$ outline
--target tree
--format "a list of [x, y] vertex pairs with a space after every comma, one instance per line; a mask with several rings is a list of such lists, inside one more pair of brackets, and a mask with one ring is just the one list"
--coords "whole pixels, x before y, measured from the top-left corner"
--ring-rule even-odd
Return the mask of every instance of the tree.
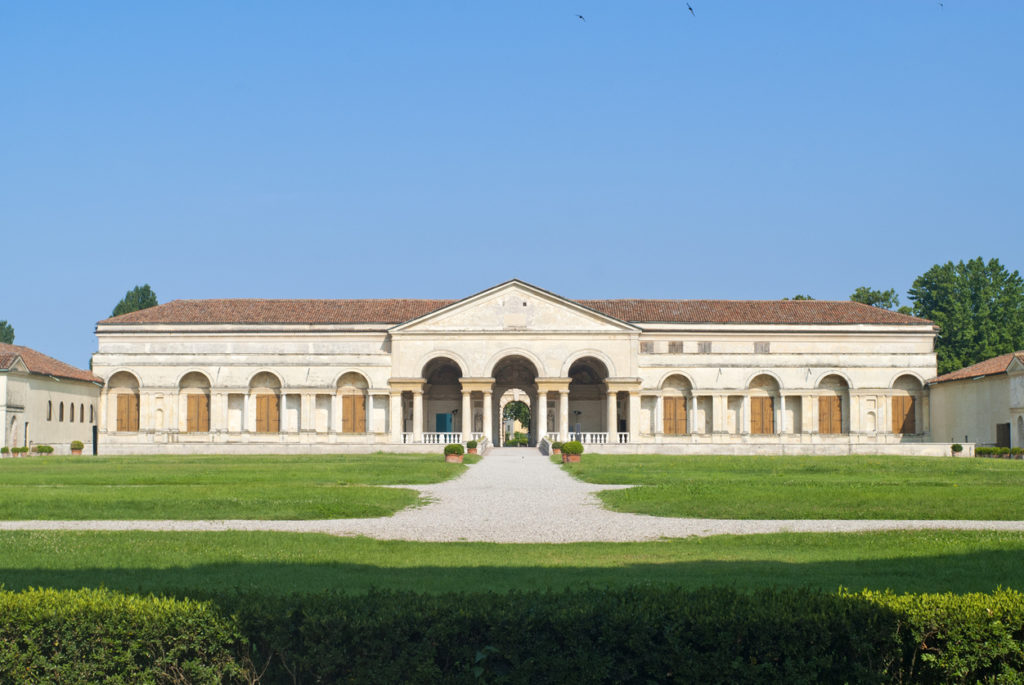
[[804, 294], [798, 294], [790, 298], [783, 298], [783, 300], [792, 300], [797, 301], [812, 300], [816, 299], [811, 296]]
[[1024, 348], [1024, 281], [1016, 270], [1010, 273], [995, 258], [986, 263], [979, 257], [966, 262], [937, 264], [915, 280], [909, 294], [916, 315], [934, 321], [940, 328], [936, 341], [937, 364], [940, 375], [995, 356]]
[[14, 344], [14, 331], [13, 326], [9, 324], [5, 319], [0, 322], [0, 343]]
[[116, 316], [152, 307], [158, 305], [157, 297], [148, 284], [141, 286], [137, 286], [126, 294], [113, 310], [112, 316]]
[[906, 315], [913, 315], [912, 307], [899, 305], [899, 299], [894, 288], [884, 291], [873, 289], [863, 286], [856, 289], [849, 299], [852, 301], [890, 310], [893, 310]]
[[530, 407], [521, 401], [510, 401], [504, 407], [502, 414], [503, 420], [508, 420], [513, 419], [518, 421], [525, 430], [529, 430], [531, 417]]

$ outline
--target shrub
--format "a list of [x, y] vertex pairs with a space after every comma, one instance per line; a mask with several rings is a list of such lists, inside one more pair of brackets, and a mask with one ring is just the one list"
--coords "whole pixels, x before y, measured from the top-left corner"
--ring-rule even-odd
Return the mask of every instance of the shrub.
[[551, 448], [554, 450], [561, 450], [563, 446], [563, 443], [559, 441], [553, 441], [551, 444]]
[[464, 450], [462, 445], [458, 443], [450, 444], [445, 446], [444, 451], [444, 455], [460, 455], [464, 454]]
[[7, 454], [11, 451], [10, 450], [7, 446], [2, 446], [4, 447], [0, 447], [0, 454]]
[[975, 450], [976, 456], [992, 456], [996, 454], [997, 448], [988, 446], [978, 446]]
[[84, 445], [82, 441], [75, 440], [70, 443], [70, 448], [76, 450], [80, 450], [84, 448]]
[[478, 444], [478, 441], [474, 440], [471, 440], [467, 441], [466, 446], [469, 449], [473, 449], [477, 448]]
[[959, 443], [955, 443], [951, 445], [951, 450], [954, 455], [963, 452], [963, 445]]
[[1011, 448], [1011, 455], [1018, 457], [1024, 456], [1024, 448], [1018, 447]]
[[562, 445], [562, 453], [568, 455], [581, 455], [584, 451], [584, 445], [579, 441], [574, 440], [566, 442]]
[[243, 670], [234, 655], [241, 653], [242, 638], [236, 623], [225, 617], [213, 605], [191, 601], [125, 595], [104, 590], [76, 590], [33, 589], [17, 593], [0, 591], [0, 682], [69, 682], [81, 683], [180, 682], [213, 683], [241, 680]]
[[36, 445], [34, 448], [38, 454], [52, 454], [54, 450], [53, 446], [45, 445]]

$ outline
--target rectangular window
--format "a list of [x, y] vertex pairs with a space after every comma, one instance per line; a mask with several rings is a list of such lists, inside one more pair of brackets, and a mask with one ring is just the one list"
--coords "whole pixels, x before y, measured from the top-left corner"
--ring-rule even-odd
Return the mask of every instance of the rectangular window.
[[684, 343], [681, 341], [670, 341], [668, 347], [668, 352], [671, 354], [682, 354], [684, 351]]
[[209, 432], [209, 399], [207, 395], [203, 394], [189, 394], [187, 397], [187, 432], [191, 433], [202, 432]]
[[654, 354], [654, 342], [640, 342], [640, 350], [641, 354]]
[[712, 350], [712, 344], [709, 340], [704, 342], [698, 342], [698, 353], [703, 354], [710, 354]]
[[755, 354], [770, 354], [770, 342], [755, 342]]

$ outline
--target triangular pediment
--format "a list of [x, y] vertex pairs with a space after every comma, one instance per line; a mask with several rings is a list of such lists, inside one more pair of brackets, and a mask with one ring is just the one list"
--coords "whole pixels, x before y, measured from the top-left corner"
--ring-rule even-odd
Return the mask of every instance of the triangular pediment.
[[575, 302], [518, 280], [512, 280], [493, 287], [423, 316], [393, 327], [391, 332], [482, 332], [486, 331], [529, 332], [580, 332], [611, 333], [634, 332], [640, 330], [630, 324], [585, 307]]
[[17, 372], [28, 373], [29, 371], [28, 367], [20, 356], [15, 356], [7, 368], [11, 371]]
[[1006, 370], [1008, 374], [1016, 375], [1024, 373], [1024, 363], [1019, 356], [1014, 356], [1011, 360]]

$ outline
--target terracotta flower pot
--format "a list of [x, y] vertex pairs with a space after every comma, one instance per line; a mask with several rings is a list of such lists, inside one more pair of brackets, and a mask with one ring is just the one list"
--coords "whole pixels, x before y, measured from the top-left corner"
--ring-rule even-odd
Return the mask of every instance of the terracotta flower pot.
[[568, 455], [568, 462], [573, 463], [580, 463], [581, 459], [581, 455], [575, 454], [571, 455]]
[[556, 455], [561, 455], [562, 453], [560, 448], [553, 448], [553, 454]]
[[447, 463], [463, 463], [463, 455], [457, 454], [449, 454], [444, 456]]
[[477, 449], [479, 448], [467, 448], [467, 453], [470, 454], [476, 454], [478, 453]]
[[81, 455], [83, 451], [82, 449], [71, 449], [71, 454], [74, 455]]

